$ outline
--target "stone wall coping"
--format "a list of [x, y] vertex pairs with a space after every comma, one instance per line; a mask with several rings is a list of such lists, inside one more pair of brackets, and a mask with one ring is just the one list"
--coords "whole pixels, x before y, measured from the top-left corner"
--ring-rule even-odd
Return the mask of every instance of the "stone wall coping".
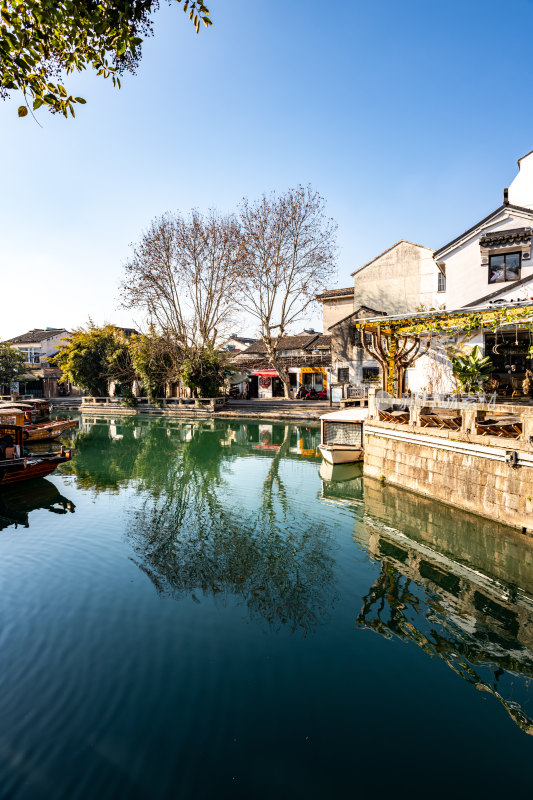
[[424, 408], [445, 408], [448, 410], [469, 410], [521, 415], [533, 415], [533, 405], [529, 405], [506, 403], [498, 403], [457, 400], [452, 399], [453, 406], [449, 404], [452, 401], [441, 398], [437, 398], [421, 395], [413, 395], [412, 397], [398, 398], [376, 398], [377, 405], [386, 406], [396, 406]]
[[456, 430], [440, 429], [414, 425], [393, 423], [369, 418], [365, 424], [372, 427], [395, 431], [401, 431], [406, 433], [449, 440], [459, 442], [468, 443], [506, 450], [513, 450], [526, 452], [528, 453], [533, 452], [533, 443], [522, 439], [504, 438], [495, 436], [474, 434]]

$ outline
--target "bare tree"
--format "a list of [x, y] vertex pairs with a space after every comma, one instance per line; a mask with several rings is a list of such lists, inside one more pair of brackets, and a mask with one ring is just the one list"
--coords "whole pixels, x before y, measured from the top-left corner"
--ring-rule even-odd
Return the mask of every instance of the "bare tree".
[[123, 307], [143, 310], [149, 321], [167, 334], [172, 335], [184, 351], [200, 350], [214, 346], [218, 336], [227, 331], [234, 312], [238, 281], [239, 241], [237, 220], [231, 216], [222, 216], [212, 210], [205, 216], [194, 209], [188, 217], [168, 213], [154, 219], [133, 248], [133, 257], [124, 265], [125, 275], [121, 286]]
[[259, 201], [252, 203], [246, 199], [241, 202], [239, 219], [240, 225], [242, 288], [239, 305], [257, 320], [269, 360], [283, 382], [285, 397], [292, 397], [288, 370], [279, 356], [280, 342], [294, 324], [300, 321], [317, 294], [323, 289], [334, 273], [336, 257], [336, 225], [332, 219], [325, 216], [325, 200], [310, 187], [299, 186], [281, 195], [264, 195]]

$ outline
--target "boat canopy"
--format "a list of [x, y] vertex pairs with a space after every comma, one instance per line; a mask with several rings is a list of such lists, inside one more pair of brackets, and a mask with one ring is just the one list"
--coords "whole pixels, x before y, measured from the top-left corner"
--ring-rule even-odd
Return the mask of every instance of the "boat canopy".
[[344, 409], [326, 414], [321, 416], [320, 419], [326, 421], [351, 422], [358, 423], [363, 422], [368, 416], [368, 407], [350, 407]]
[[227, 375], [227, 380], [230, 385], [237, 385], [244, 382], [248, 380], [249, 374], [245, 372], [240, 372], [236, 373], [231, 373]]

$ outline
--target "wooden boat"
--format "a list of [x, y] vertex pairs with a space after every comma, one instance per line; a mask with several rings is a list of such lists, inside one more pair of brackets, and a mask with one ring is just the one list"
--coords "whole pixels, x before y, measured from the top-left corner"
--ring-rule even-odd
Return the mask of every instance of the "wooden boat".
[[30, 400], [26, 399], [24, 401], [18, 400], [4, 401], [0, 403], [0, 408], [15, 407], [23, 411], [27, 422], [36, 422], [48, 420], [50, 416], [51, 408], [50, 401], [35, 398]]
[[52, 473], [59, 464], [71, 460], [73, 452], [62, 447], [59, 452], [39, 454], [24, 454], [24, 427], [12, 424], [8, 425], [0, 424], [0, 488], [22, 481], [44, 477]]
[[65, 431], [77, 427], [78, 423], [77, 420], [55, 420], [55, 421], [32, 424], [24, 426], [24, 432], [28, 441], [43, 441], [57, 439]]
[[34, 398], [30, 400], [25, 400], [24, 403], [28, 405], [35, 411], [36, 415], [36, 421], [44, 421], [49, 419], [52, 407], [50, 401], [40, 398]]
[[56, 439], [66, 430], [77, 427], [78, 423], [76, 420], [56, 420], [49, 422], [27, 422], [27, 414], [21, 407], [0, 406], [0, 424], [15, 425], [24, 426], [24, 437], [25, 441], [44, 441]]
[[352, 407], [321, 416], [321, 441], [319, 448], [324, 460], [333, 465], [352, 463], [362, 460], [364, 455], [363, 432], [363, 425], [368, 413], [368, 408]]

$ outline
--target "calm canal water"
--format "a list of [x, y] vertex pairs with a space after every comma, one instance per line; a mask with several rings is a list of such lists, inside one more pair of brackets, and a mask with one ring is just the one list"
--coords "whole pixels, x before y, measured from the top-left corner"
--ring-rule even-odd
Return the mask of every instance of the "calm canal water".
[[359, 467], [321, 477], [317, 427], [223, 420], [187, 421], [84, 418], [76, 440], [76, 459], [45, 481], [0, 493], [0, 798], [151, 798], [261, 798], [474, 797], [531, 796], [533, 788], [533, 541], [496, 525], [363, 478]]

